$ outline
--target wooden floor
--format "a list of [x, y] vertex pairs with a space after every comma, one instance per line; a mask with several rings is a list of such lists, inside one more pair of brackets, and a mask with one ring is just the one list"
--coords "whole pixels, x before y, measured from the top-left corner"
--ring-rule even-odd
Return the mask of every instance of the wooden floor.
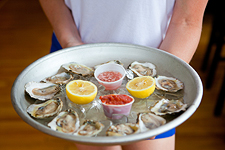
[[[27, 67], [31, 63], [43, 56], [49, 53], [51, 35], [52, 31], [51, 27], [36, 0], [1, 0], [0, 3], [0, 149], [9, 150], [33, 150], [37, 149], [48, 150], [70, 150], [75, 149], [74, 144], [71, 142], [47, 135], [25, 123], [17, 114], [12, 107], [10, 96], [12, 84], [21, 71]], [[221, 62], [216, 73], [216, 78], [211, 89], [204, 89], [204, 94], [201, 105], [193, 116], [177, 128], [176, 139], [176, 149], [183, 150], [220, 150], [225, 149], [225, 106], [221, 117], [214, 117], [213, 112], [216, 100], [224, 72], [223, 72], [225, 64]], [[202, 72], [200, 68], [207, 45], [211, 28], [211, 15], [206, 15], [204, 22], [202, 37], [197, 51], [190, 65], [199, 73], [204, 85], [207, 76], [207, 72]]]

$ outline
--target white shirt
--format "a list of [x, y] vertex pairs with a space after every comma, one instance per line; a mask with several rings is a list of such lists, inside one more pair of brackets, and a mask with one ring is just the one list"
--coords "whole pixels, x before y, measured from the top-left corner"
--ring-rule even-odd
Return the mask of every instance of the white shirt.
[[111, 42], [128, 43], [141, 45], [151, 47], [158, 47], [163, 39], [167, 30], [168, 25], [173, 11], [175, 0], [65, 0], [66, 5], [71, 9], [75, 22], [80, 33], [81, 38], [84, 43], [92, 43]]

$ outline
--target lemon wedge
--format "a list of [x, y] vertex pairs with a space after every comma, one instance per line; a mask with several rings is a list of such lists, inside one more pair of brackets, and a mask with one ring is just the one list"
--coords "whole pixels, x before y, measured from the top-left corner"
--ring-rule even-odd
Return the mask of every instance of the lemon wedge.
[[72, 80], [74, 81], [70, 81], [66, 86], [66, 92], [67, 96], [70, 100], [71, 101], [77, 104], [87, 104], [94, 100], [97, 94], [97, 88], [93, 83], [89, 81], [79, 80]]
[[155, 88], [155, 82], [154, 78], [153, 78], [150, 76], [140, 76], [142, 77], [137, 77], [131, 80], [126, 84], [126, 88], [130, 94], [134, 97], [139, 98], [147, 98], [149, 96], [154, 92]]

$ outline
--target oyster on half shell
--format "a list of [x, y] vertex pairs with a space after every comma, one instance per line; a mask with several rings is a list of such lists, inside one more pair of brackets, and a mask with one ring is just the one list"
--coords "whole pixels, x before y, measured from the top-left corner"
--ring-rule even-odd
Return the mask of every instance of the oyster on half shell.
[[50, 82], [56, 84], [66, 84], [67, 83], [71, 80], [72, 80], [73, 77], [72, 74], [71, 74], [67, 72], [64, 72], [57, 74], [49, 77], [41, 81], [46, 82]]
[[37, 104], [31, 104], [27, 109], [27, 111], [32, 117], [37, 118], [46, 118], [52, 116], [53, 116], [61, 111], [62, 107], [63, 107], [63, 103], [61, 99], [59, 98], [54, 98], [56, 99], [51, 99], [43, 103]]
[[165, 124], [166, 122], [167, 121], [163, 118], [159, 116], [155, 115], [151, 113], [139, 113], [138, 116], [137, 124], [140, 126], [140, 131], [143, 132], [153, 129]]
[[68, 71], [69, 71], [76, 74], [84, 76], [93, 76], [94, 72], [94, 70], [92, 68], [88, 67], [85, 65], [74, 62], [70, 62], [72, 63], [63, 64], [62, 67]]
[[79, 117], [77, 113], [77, 112], [74, 111], [70, 109], [63, 111], [58, 114], [48, 125], [51, 129], [61, 132], [66, 133], [74, 133], [79, 128], [80, 124]]
[[177, 92], [179, 90], [183, 89], [184, 85], [183, 82], [182, 82], [179, 80], [175, 78], [171, 77], [161, 76], [157, 76], [155, 79], [156, 84], [156, 88], [160, 90], [171, 92]]
[[141, 130], [139, 130], [139, 126], [138, 124], [130, 123], [126, 123], [124, 124], [119, 124], [110, 126], [106, 132], [106, 135], [109, 136], [124, 136], [137, 133]]
[[123, 63], [119, 60], [113, 60], [109, 61], [105, 63], [100, 64], [95, 66], [94, 69], [98, 69], [96, 68], [99, 67], [99, 66], [104, 64], [111, 63], [118, 64], [123, 66]]
[[185, 111], [187, 107], [187, 104], [182, 103], [180, 100], [173, 100], [163, 99], [159, 101], [154, 105], [154, 106], [150, 108], [151, 112], [155, 113], [157, 115], [163, 115], [170, 114], [182, 111]]
[[50, 83], [46, 83], [40, 82], [30, 81], [32, 82], [28, 82], [25, 86], [25, 89], [28, 94], [33, 98], [40, 100], [45, 100], [53, 98], [56, 94], [57, 93], [60, 91], [59, 85], [48, 82]]
[[137, 76], [150, 76], [154, 77], [155, 76], [157, 72], [156, 71], [156, 66], [153, 64], [148, 62], [142, 63], [135, 61], [129, 65], [129, 69], [133, 71]]
[[81, 127], [77, 130], [78, 131], [74, 133], [74, 135], [81, 136], [94, 136], [101, 132], [104, 127], [105, 126], [101, 123], [97, 121], [90, 120], [86, 120], [86, 122], [85, 120], [82, 126], [79, 126]]

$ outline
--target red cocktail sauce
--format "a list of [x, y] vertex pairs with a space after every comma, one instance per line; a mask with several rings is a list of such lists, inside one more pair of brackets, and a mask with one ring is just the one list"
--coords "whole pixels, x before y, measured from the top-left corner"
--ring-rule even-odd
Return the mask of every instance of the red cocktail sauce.
[[98, 79], [105, 82], [113, 82], [119, 80], [121, 77], [122, 79], [122, 74], [120, 72], [114, 71], [108, 71], [101, 73], [98, 75]]
[[109, 94], [111, 95], [100, 96], [100, 98], [99, 98], [102, 102], [102, 103], [114, 105], [123, 105], [129, 103], [133, 100], [130, 96], [126, 95], [118, 94], [119, 95], [113, 94]]

